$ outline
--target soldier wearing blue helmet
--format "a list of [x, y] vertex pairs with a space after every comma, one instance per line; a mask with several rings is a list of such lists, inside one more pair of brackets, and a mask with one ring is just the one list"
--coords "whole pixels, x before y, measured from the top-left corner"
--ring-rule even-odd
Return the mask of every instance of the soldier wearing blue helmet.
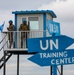
[[25, 39], [27, 45], [27, 38], [28, 34], [27, 36], [28, 32], [27, 31], [29, 30], [29, 26], [27, 25], [27, 21], [25, 20], [21, 21], [24, 22], [20, 25], [19, 30], [19, 31], [23, 31], [25, 32], [21, 32], [21, 48], [23, 48], [23, 40]]
[[9, 20], [9, 27], [7, 27], [7, 30], [9, 31], [8, 34], [9, 45], [10, 43], [9, 47], [10, 49], [13, 43], [13, 32], [11, 31], [14, 31], [14, 27], [13, 22], [12, 20]]
[[23, 20], [23, 23], [28, 22], [25, 20]]
[[10, 22], [13, 23], [13, 21], [11, 20], [9, 20], [9, 24]]

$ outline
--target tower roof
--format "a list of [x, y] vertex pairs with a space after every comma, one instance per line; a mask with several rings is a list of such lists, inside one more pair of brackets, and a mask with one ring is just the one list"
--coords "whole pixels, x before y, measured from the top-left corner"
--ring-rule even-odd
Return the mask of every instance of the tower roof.
[[56, 18], [57, 17], [55, 13], [51, 10], [27, 10], [25, 11], [13, 11], [12, 14], [40, 14], [47, 13], [51, 14], [53, 18]]

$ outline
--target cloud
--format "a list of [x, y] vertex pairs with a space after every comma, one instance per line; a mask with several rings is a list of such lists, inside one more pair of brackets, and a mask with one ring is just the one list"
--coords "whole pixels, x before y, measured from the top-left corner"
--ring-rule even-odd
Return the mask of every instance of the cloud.
[[56, 14], [58, 17], [59, 18], [62, 20], [63, 18], [63, 21], [68, 19], [69, 17], [70, 19], [69, 18], [70, 22], [72, 20], [73, 21], [71, 18], [74, 18], [74, 14], [73, 16], [74, 11], [73, 6], [74, 8], [74, 0], [68, 0], [65, 2], [61, 1], [61, 2], [58, 0], [55, 2], [51, 3], [44, 5], [43, 5], [37, 9], [42, 9], [47, 10], [45, 9], [49, 10], [47, 9], [52, 10], [56, 13]]
[[40, 9], [44, 10], [42, 9], [47, 10], [52, 10], [56, 13], [57, 17], [57, 18], [53, 20], [60, 22], [61, 26], [61, 33], [64, 34], [69, 35], [73, 37], [74, 37], [73, 33], [74, 23], [74, 7], [73, 9], [74, 5], [74, 0], [65, 0], [67, 1], [60, 0], [56, 0], [56, 2], [48, 3], [50, 4], [43, 5], [37, 9], [42, 10]]
[[[17, 1], [13, 0], [6, 0], [8, 1], [2, 0], [0, 3], [0, 9], [3, 10], [25, 10], [32, 9], [36, 9], [41, 5], [45, 3], [51, 2], [55, 0], [36, 0], [38, 1], [32, 0], [15, 0]], [[33, 3], [32, 4], [32, 2], [33, 2]]]
[[58, 0], [61, 1], [68, 1], [66, 0]]
[[43, 5], [37, 9], [42, 9], [47, 10], [45, 9], [53, 10], [56, 14], [60, 20], [65, 21], [69, 21], [67, 20], [73, 21], [74, 15], [73, 16], [74, 11], [73, 6], [74, 8], [74, 0], [67, 0], [66, 2], [60, 1], [62, 2], [58, 1], [44, 5]]
[[68, 69], [70, 70], [65, 70], [64, 73], [64, 75], [74, 75], [74, 70], [72, 69], [73, 70]]

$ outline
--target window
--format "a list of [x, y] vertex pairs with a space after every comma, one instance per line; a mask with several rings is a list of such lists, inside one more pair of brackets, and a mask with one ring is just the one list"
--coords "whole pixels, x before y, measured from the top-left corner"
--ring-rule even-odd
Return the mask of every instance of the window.
[[30, 21], [30, 29], [33, 30], [38, 30], [39, 29], [38, 22], [39, 21]]
[[31, 30], [39, 30], [39, 26], [38, 17], [30, 17], [28, 18], [30, 29]]

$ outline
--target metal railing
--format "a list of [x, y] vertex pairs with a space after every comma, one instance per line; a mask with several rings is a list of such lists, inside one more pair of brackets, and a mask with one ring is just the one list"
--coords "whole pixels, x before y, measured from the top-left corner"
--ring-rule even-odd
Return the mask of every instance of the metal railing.
[[1, 46], [0, 51], [4, 50], [4, 46], [6, 45], [8, 41], [6, 41], [7, 35], [8, 34], [4, 34], [4, 36], [2, 40], [1, 39], [0, 44]]
[[47, 35], [48, 31], [7, 31], [9, 32], [4, 32], [7, 36], [6, 41], [5, 39], [6, 45], [5, 43], [4, 49], [27, 49], [27, 39], [30, 38], [34, 38], [43, 37], [46, 32]]

